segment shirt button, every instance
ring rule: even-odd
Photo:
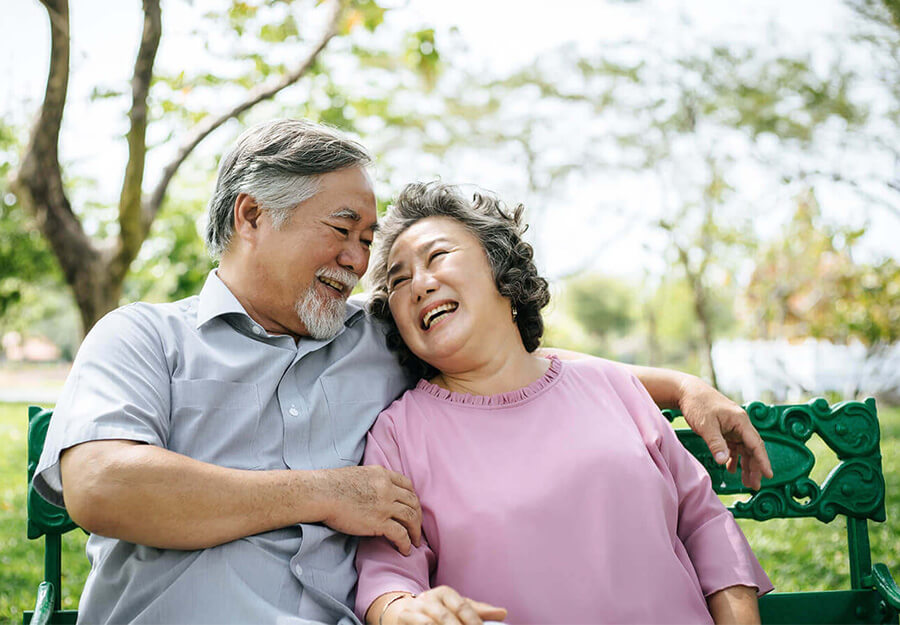
[[[262,330],[259,326],[253,325],[251,331],[256,335],[261,335],[263,331]]]
[[[297,565],[294,565],[294,571],[297,576],[302,576],[303,572],[302,568],[299,564],[295,564]]]
[[[299,415],[299,411],[294,407],[293,406],[289,409],[289,413],[291,416],[295,416],[295,417]]]

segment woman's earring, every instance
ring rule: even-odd
[[[518,314],[517,308],[514,305],[512,308],[512,318],[513,322],[516,322]]]

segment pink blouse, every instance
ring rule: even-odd
[[[385,466],[410,477],[422,504],[425,541],[406,558],[382,538],[362,539],[357,558],[359,577],[356,607],[361,618],[375,598],[388,591],[422,592],[437,585],[449,585],[464,595],[508,609],[507,623],[694,623],[711,622],[704,596],[735,584],[756,587],[760,595],[773,589],[735,521],[711,489],[707,471],[685,450],[639,381],[620,365],[599,359],[562,362],[553,357],[546,375],[526,388],[493,396],[474,396],[451,392],[423,380],[382,412],[369,434],[363,462]]]

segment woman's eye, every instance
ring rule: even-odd
[[[447,252],[443,250],[439,250],[432,252],[432,253],[429,257],[429,262],[440,256],[447,254]]]
[[[399,277],[401,278],[397,278],[391,282],[390,287],[392,290],[395,289],[409,278],[403,277]]]

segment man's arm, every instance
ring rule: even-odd
[[[742,480],[746,486],[756,489],[760,487],[762,475],[771,478],[773,474],[764,443],[742,408],[696,376],[672,370],[630,365],[626,365],[640,381],[660,408],[679,408],[691,429],[703,438],[718,464],[728,464],[728,469],[733,472],[737,465],[738,458],[742,458]]]
[[[763,441],[742,408],[696,376],[673,370],[631,365],[624,365],[639,379],[660,408],[678,408],[693,431],[703,438],[718,464],[727,464],[730,471],[734,472],[739,457],[743,457],[742,466],[742,480],[747,487],[759,489],[762,476],[773,477],[772,469]],[[553,348],[540,350],[544,353],[553,353],[565,361],[589,357],[581,353]]]
[[[300,471],[286,470],[254,471],[225,468],[193,459],[159,447],[122,440],[105,440],[79,444],[63,452],[60,462],[67,511],[76,523],[93,533],[159,548],[191,550],[207,548],[247,536],[300,523],[323,523],[347,534],[384,536],[405,553],[421,541],[421,509],[408,478],[380,467],[349,467],[337,469]]]

